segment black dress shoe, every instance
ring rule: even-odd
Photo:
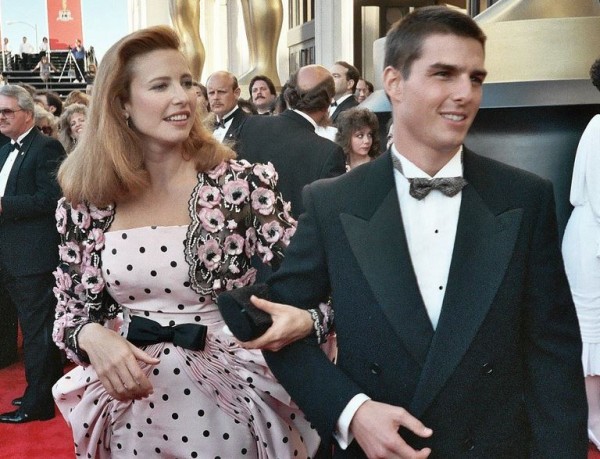
[[[18,398],[13,399],[11,403],[14,406],[20,407],[22,404],[22,397],[18,397]]]
[[[10,423],[14,424],[23,423],[39,420],[42,421],[52,419],[55,415],[53,411],[52,413],[28,414],[20,409],[17,410],[0,414],[0,423]]]

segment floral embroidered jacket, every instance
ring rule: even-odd
[[[266,263],[279,259],[295,230],[295,221],[290,214],[290,207],[276,190],[277,174],[271,164],[251,164],[244,160],[228,160],[209,171],[198,174],[198,182],[189,201],[189,209],[191,218],[183,248],[189,266],[190,286],[194,291],[211,297],[214,302],[220,292],[252,284],[255,280],[256,270],[250,266],[250,258],[256,254]],[[99,208],[91,204],[70,204],[64,198],[59,201],[56,212],[56,225],[61,237],[59,249],[60,263],[54,274],[56,281],[54,292],[58,302],[53,333],[54,340],[61,349],[65,349],[69,358],[80,364],[87,364],[86,354],[77,347],[77,335],[82,326],[91,322],[105,324],[120,312],[120,307],[108,294],[102,274],[100,253],[104,247],[104,235],[113,221],[115,208],[111,205],[105,208]]]

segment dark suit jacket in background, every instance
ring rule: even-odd
[[[301,193],[304,186],[318,179],[338,176],[345,172],[345,161],[343,151],[337,144],[316,134],[312,123],[290,109],[276,116],[258,116],[248,117],[239,131],[238,144],[238,156],[252,163],[263,163],[272,162],[279,176],[278,187],[285,200],[290,201],[292,206],[292,214],[296,219],[304,210]]]
[[[359,105],[359,103],[354,96],[352,96],[347,98],[341,103],[337,106],[335,110],[330,117],[331,118],[331,122],[335,124],[340,114],[344,111]]]
[[[560,254],[552,185],[546,180],[464,150],[464,175],[469,184],[464,188],[448,282],[438,326],[434,333],[421,297],[410,258],[399,207],[389,153],[334,180],[319,181],[304,189],[305,211],[279,270],[269,279],[271,300],[310,308],[332,297],[338,343],[337,367],[330,363],[319,348],[301,340],[276,353],[264,353],[275,375],[319,431],[325,443],[329,442],[339,416],[351,398],[362,391],[374,400],[406,408],[435,432],[429,440],[403,435],[415,447],[431,446],[431,458],[546,458],[587,458],[587,413],[582,371],[579,329]],[[336,457],[364,457],[355,441],[347,451],[336,450]]]
[[[9,296],[17,310],[24,340],[24,357],[27,386],[22,403],[23,412],[32,415],[54,413],[54,405],[50,388],[62,373],[62,367],[58,350],[52,340],[53,319],[56,302],[52,290],[54,283],[52,272],[58,266],[58,246],[59,240],[54,217],[57,201],[61,194],[56,178],[56,172],[65,152],[59,141],[42,134],[34,127],[22,142],[22,153],[18,153],[10,173],[2,202],[2,213],[0,217],[0,277],[3,289]],[[9,143],[0,148],[0,170],[14,147]]]

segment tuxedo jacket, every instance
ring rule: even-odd
[[[587,453],[586,414],[579,329],[560,254],[552,186],[549,182],[524,171],[479,156],[465,149],[463,164],[467,185],[463,190],[456,237],[446,291],[437,328],[434,332],[422,299],[411,262],[396,191],[390,152],[336,179],[316,182],[304,191],[305,209],[280,269],[269,280],[271,300],[311,308],[331,296],[338,342],[337,365],[331,364],[317,346],[301,340],[276,353],[264,352],[271,369],[328,443],[341,412],[355,395],[362,392],[377,401],[405,408],[434,431],[432,438],[420,439],[400,431],[413,447],[432,447],[432,458],[585,458]],[[364,457],[355,441],[347,451],[336,450],[336,457]]]
[[[245,111],[239,108],[233,113],[232,121],[223,139],[223,143],[229,144],[233,149],[237,149],[237,145],[236,143],[238,136],[238,131],[249,116]]]
[[[341,103],[337,106],[335,110],[330,117],[332,122],[332,123],[336,123],[340,113],[344,111],[359,105],[359,103],[354,96],[352,96],[347,98]]]
[[[11,170],[4,195],[1,199],[2,209],[0,216],[0,264],[14,275],[30,275],[54,270],[58,263],[58,235],[55,225],[54,212],[61,192],[56,180],[56,172],[65,153],[60,141],[41,134],[35,126],[23,140],[22,152],[18,154]],[[0,148],[0,169],[2,168],[9,154],[15,148],[9,143]]]
[[[318,179],[338,176],[345,172],[345,160],[343,150],[335,143],[316,134],[313,125],[299,114],[291,110],[287,110],[277,116],[258,116],[248,117],[239,131],[238,144],[238,156],[252,163],[263,163],[272,162],[279,176],[278,188],[285,200],[290,201],[292,206],[292,214],[296,219],[303,212],[302,191],[304,186]]]

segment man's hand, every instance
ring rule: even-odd
[[[248,349],[263,349],[271,351],[277,351],[295,341],[304,338],[313,332],[313,319],[308,311],[293,306],[271,302],[257,297],[253,295],[250,300],[256,307],[270,314],[272,319],[273,323],[262,336],[252,341],[244,342],[239,343],[241,346]]]
[[[430,455],[431,449],[414,450],[403,440],[398,431],[401,426],[406,428],[421,437],[427,438],[433,434],[432,430],[426,427],[416,418],[403,408],[377,402],[369,400],[362,404],[355,414],[350,424],[350,431],[369,459],[383,458],[412,459],[425,459]]]

